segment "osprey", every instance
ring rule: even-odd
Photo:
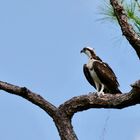
[[[95,53],[93,49],[88,47],[86,47],[81,50],[81,53],[85,53],[89,58],[89,60],[87,64],[84,64],[83,69],[84,74],[89,83],[97,90],[97,94],[100,95],[104,95],[104,93],[109,93],[113,94],[120,93],[122,92],[118,89],[119,85],[118,81],[117,80],[117,76],[116,78],[115,74],[109,65],[101,60]]]

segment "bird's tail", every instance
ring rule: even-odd
[[[122,94],[122,93],[118,88],[112,91],[114,92],[111,94]]]

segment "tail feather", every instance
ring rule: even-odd
[[[122,93],[118,88],[113,90],[112,90],[111,94],[122,94]]]
[[[114,89],[109,89],[105,88],[104,91],[104,93],[117,94],[122,94],[122,93],[118,88]]]

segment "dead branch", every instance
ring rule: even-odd
[[[95,93],[91,93],[87,95],[85,95],[74,97],[71,99],[60,105],[58,108],[53,105],[46,100],[38,94],[34,93],[25,87],[21,87],[17,86],[4,82],[0,81],[0,89],[12,94],[14,94],[22,97],[26,99],[34,104],[38,106],[42,109],[49,114],[49,115],[54,121],[59,133],[61,140],[75,140],[79,139],[77,138],[72,126],[71,121],[72,118],[74,114],[80,111],[82,111],[93,108],[108,108],[121,109],[130,106],[138,104],[140,104],[140,80],[138,81],[137,81],[132,85],[132,89],[129,93],[121,94],[108,94],[100,96],[96,96],[98,95]]]
[[[140,104],[140,80],[138,81],[137,81],[132,85],[132,89],[129,93],[117,94],[108,94],[99,96],[98,97],[96,93],[91,93],[87,95],[85,95],[74,97],[71,99],[67,101],[59,107],[64,112],[70,117],[71,117],[77,112],[86,110],[92,108],[109,108],[120,109],[134,105],[139,104]]]

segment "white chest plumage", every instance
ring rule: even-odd
[[[94,69],[93,64],[96,60],[97,61],[99,60],[89,59],[89,62],[88,60],[87,66],[89,70],[89,72],[95,84],[97,92],[98,92],[98,95],[103,94],[105,93],[103,91],[105,86],[100,80]]]
[[[96,73],[94,70],[93,65],[94,61],[98,61],[93,59],[92,59],[88,59],[90,60],[88,61],[87,66],[89,70],[91,76],[94,80],[96,83],[101,84],[101,82]]]

